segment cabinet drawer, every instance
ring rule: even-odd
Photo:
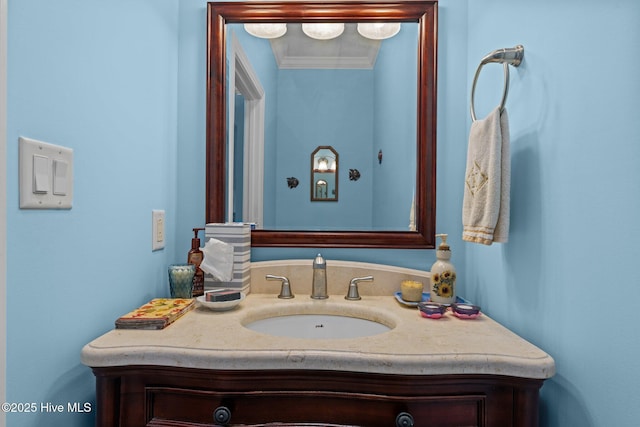
[[[231,413],[230,425],[253,425],[278,422],[287,423],[314,423],[387,427],[394,426],[396,417],[400,412],[408,412],[413,416],[416,427],[425,426],[478,426],[485,425],[485,395],[463,395],[422,397],[410,396],[389,396],[359,393],[319,392],[254,391],[238,393],[220,392],[163,387],[147,387],[146,392],[146,423],[153,425],[170,425],[167,421],[173,421],[203,425],[215,425],[213,415],[217,408],[223,406],[229,409]]]

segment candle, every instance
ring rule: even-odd
[[[195,266],[191,264],[174,264],[169,266],[168,273],[169,277],[170,293],[172,298],[191,298],[192,296],[193,279],[195,272]]]

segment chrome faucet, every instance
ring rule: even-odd
[[[281,289],[278,298],[283,299],[289,299],[294,298],[288,278],[284,276],[279,276],[269,274],[265,275],[267,280],[281,280]]]
[[[324,259],[321,254],[318,254],[313,262],[313,274],[312,289],[311,298],[316,299],[328,299],[327,289],[326,268],[326,263]]]
[[[365,281],[373,281],[373,276],[366,276],[364,277],[359,277],[351,279],[349,286],[347,295],[345,297],[346,300],[360,300],[361,298],[359,294],[358,287],[358,283]]]

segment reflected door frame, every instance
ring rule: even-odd
[[[243,215],[242,222],[254,223],[257,228],[263,228],[264,160],[264,132],[265,110],[265,94],[259,79],[235,34],[231,33],[231,42],[229,56],[229,87],[236,88],[245,98],[243,169]],[[235,90],[230,92],[228,101],[229,127],[228,141],[233,141],[235,119],[232,113],[235,109]],[[227,221],[233,221],[233,179],[227,179]],[[235,154],[232,143],[228,146],[228,177],[232,178],[234,174],[233,161]]]

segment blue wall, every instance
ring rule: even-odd
[[[178,4],[175,0],[63,1],[10,0],[8,23],[7,234],[7,401],[16,402],[50,402],[66,406],[64,414],[7,414],[8,426],[92,426],[94,414],[66,414],[67,402],[95,402],[94,378],[90,370],[79,362],[81,346],[113,327],[114,319],[153,297],[167,295],[166,264],[186,257],[187,249],[176,252],[177,149]],[[31,211],[18,209],[18,136],[25,136],[74,149],[74,205],[70,211]],[[151,252],[151,209],[166,209],[167,249]]]
[[[640,50],[640,5],[634,0],[552,2],[548,0],[442,0],[439,9],[438,232],[449,232],[463,296],[480,303],[491,316],[550,353],[556,360],[558,373],[542,387],[542,426],[633,426],[640,416],[637,401],[640,352],[635,314],[619,304],[639,299],[640,279],[635,263],[640,233],[640,180],[635,172],[640,161],[636,105],[640,92],[640,60],[632,54]],[[186,258],[192,227],[204,223],[204,156],[205,0],[73,1],[9,0],[7,171],[7,400],[63,403],[95,400],[92,372],[78,362],[82,345],[111,328],[116,316],[152,297],[166,294],[166,264]],[[523,43],[526,61],[512,73],[509,102],[513,162],[511,237],[509,244],[486,247],[462,242],[460,220],[469,119],[468,106],[470,83],[480,58],[492,49]],[[17,206],[17,140],[20,134],[75,149],[75,201],[71,211],[20,211]],[[433,251],[323,250],[326,259],[350,259],[427,269],[433,261]],[[92,426],[93,415],[8,415],[10,427],[51,425]],[[479,83],[477,113],[483,117],[497,102],[501,70],[487,66]],[[159,252],[150,251],[150,210],[167,209],[168,248]],[[315,249],[256,249],[252,259],[312,258]],[[72,302],[72,309],[58,308]]]
[[[416,53],[419,30],[418,25],[405,23],[398,34],[382,43],[376,61],[374,98],[375,111],[374,128],[374,147],[369,158],[374,177],[373,188],[374,202],[372,212],[374,229],[382,229],[407,230],[410,220],[410,214],[416,177],[416,145],[412,142],[416,140],[417,118],[416,110],[417,100],[417,82],[416,77],[418,70]],[[381,164],[377,158],[378,149],[383,152],[383,160]]]
[[[522,43],[526,48],[524,64],[512,72],[511,89],[507,106],[510,120],[512,157],[512,195],[511,242],[488,248],[466,243],[466,266],[464,273],[467,297],[480,303],[492,316],[554,356],[558,374],[542,388],[543,411],[542,425],[563,426],[634,426],[639,424],[638,389],[640,350],[636,312],[622,308],[625,301],[636,301],[640,296],[640,277],[637,259],[640,237],[640,177],[637,172],[640,161],[637,102],[640,95],[640,59],[630,52],[640,52],[640,3],[634,0],[556,2],[549,0],[534,1],[488,0],[468,2],[467,82],[472,80],[479,58],[493,49]],[[478,116],[487,115],[489,106],[495,105],[500,83],[491,85],[488,73],[483,94],[478,93]],[[501,76],[499,65],[494,70]]]
[[[293,70],[281,69],[278,78],[278,109],[276,179],[275,183],[277,212],[275,227],[288,225],[292,228],[308,228],[309,224],[317,225],[321,228],[359,229],[371,227],[371,211],[372,201],[370,176],[357,183],[348,180],[348,168],[360,168],[367,163],[366,153],[372,153],[373,133],[373,70]],[[338,177],[338,202],[310,202],[311,182],[310,170],[311,154],[319,146],[332,146],[339,156]],[[286,177],[295,176],[300,180],[300,185],[295,189],[286,188]]]
[[[244,181],[244,167],[243,156],[239,155],[234,155],[234,183],[233,188],[234,192],[233,205],[233,222],[241,222],[243,217],[243,203]],[[235,110],[234,115],[235,119],[234,126],[234,153],[242,153],[244,149],[244,132],[245,100],[244,96],[240,94],[235,94]]]

